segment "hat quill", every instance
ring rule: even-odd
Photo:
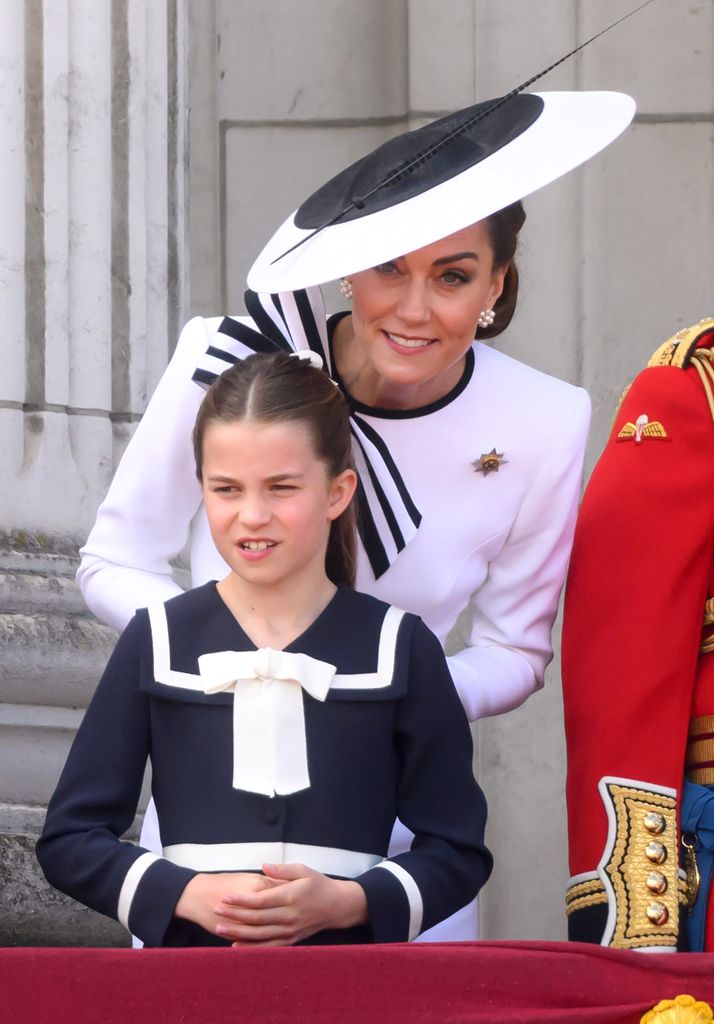
[[[276,263],[316,234],[338,221],[352,210],[363,208],[367,200],[379,190],[387,186],[400,177],[409,173],[459,136],[495,112],[515,96],[520,94],[536,82],[596,40],[655,1],[647,0],[631,10],[519,85],[503,96],[494,100],[483,110],[469,118],[427,149],[406,160],[362,197],[352,199],[345,208],[312,231],[270,262]]]
[[[273,235],[249,271],[248,284],[253,290],[276,292],[320,284],[340,276],[364,270],[445,237],[532,193],[590,158],[620,134],[634,117],[634,100],[619,92],[569,92],[525,93],[526,88],[655,0],[646,0],[501,97],[472,106],[391,139],[329,180],[308,198]]]

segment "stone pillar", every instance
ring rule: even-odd
[[[124,941],[122,929],[56,898],[38,877],[31,847],[74,732],[115,637],[87,614],[73,580],[78,545],[85,537],[121,453],[168,358],[185,311],[186,235],[186,0],[147,5],[140,0],[10,0],[0,6],[0,127],[4,156],[0,177],[0,208],[3,239],[0,284],[5,321],[1,339],[3,372],[0,376],[0,470],[4,494],[0,509],[0,648],[0,943],[102,944]]]
[[[219,129],[219,153],[221,302],[222,312],[240,313],[246,277],[250,264],[277,226],[310,192],[343,167],[407,126],[407,0],[306,0],[298,5],[292,0],[274,0],[269,4],[256,4],[251,0],[215,0],[216,31],[218,39],[216,104]]]

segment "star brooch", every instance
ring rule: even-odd
[[[494,447],[489,453],[484,453],[476,460],[471,463],[476,473],[483,473],[484,477],[499,470],[500,466],[507,462],[504,457],[504,453],[498,453]]]

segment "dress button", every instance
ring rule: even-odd
[[[277,811],[271,808],[266,811],[265,816],[265,822],[268,824],[277,824],[279,816]]]

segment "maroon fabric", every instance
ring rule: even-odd
[[[71,1024],[93,1020],[108,1024],[216,1024],[258,1021],[262,1024],[428,1024],[543,1024],[547,1022],[589,1024],[638,1024],[642,1015],[660,1000],[686,993],[714,1005],[714,954],[648,954],[604,949],[584,944],[483,942],[469,943],[348,947],[313,947],[254,950],[210,949],[172,950],[0,949],[0,1022]]]

